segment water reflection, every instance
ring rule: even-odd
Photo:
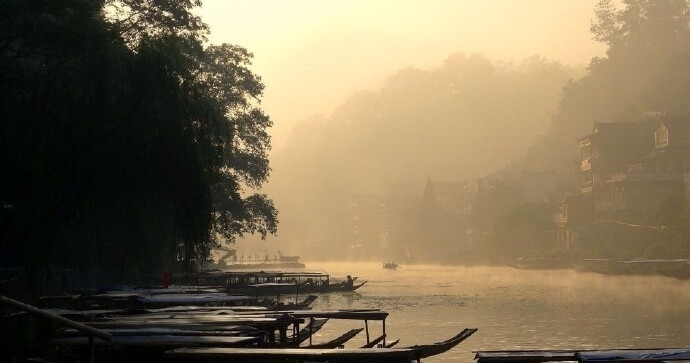
[[[397,271],[383,270],[379,263],[310,263],[309,268],[322,268],[335,276],[351,274],[370,282],[356,293],[321,296],[314,305],[314,309],[347,308],[382,308],[390,313],[386,327],[390,339],[401,339],[401,346],[439,341],[450,337],[465,327],[477,327],[480,331],[447,354],[425,360],[429,362],[454,361],[471,361],[473,350],[508,349],[603,348],[687,346],[690,329],[686,323],[690,315],[690,281],[682,281],[660,276],[609,276],[565,270],[533,271],[499,267],[457,267],[422,265],[405,266]],[[335,337],[347,329],[360,327],[356,322],[330,321],[315,339],[321,341]],[[349,347],[364,345],[366,339],[362,334],[351,341]],[[379,324],[369,324],[373,338],[381,334]]]

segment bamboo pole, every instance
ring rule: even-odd
[[[385,317],[382,321],[382,334],[384,338],[383,339],[383,345],[385,348],[386,342],[386,320]]]
[[[367,340],[367,344],[371,343],[370,342],[370,338],[368,324],[368,320],[364,320],[365,324],[365,331]]]
[[[13,306],[17,308],[39,316],[58,323],[63,324],[89,335],[94,336],[107,341],[111,341],[112,334],[102,330],[71,320],[55,314],[49,313],[35,307],[10,298],[0,295],[0,303],[2,303]]]

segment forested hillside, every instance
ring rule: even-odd
[[[579,71],[536,56],[514,63],[493,62],[480,55],[455,54],[438,66],[430,69],[405,69],[391,76],[380,90],[362,92],[353,96],[326,118],[315,118],[297,127],[288,146],[277,152],[273,162],[275,171],[269,187],[284,218],[280,236],[282,241],[292,241],[301,249],[308,247],[318,250],[328,245],[331,234],[337,234],[344,216],[350,216],[354,204],[372,202],[355,200],[388,193],[390,183],[411,183],[416,185],[415,193],[420,196],[425,180],[466,180],[479,177],[502,168],[515,159],[548,128],[551,112],[556,108],[562,87],[570,80],[579,77]],[[398,220],[393,230],[406,222]]]
[[[690,104],[687,100],[690,95],[690,45],[690,7],[685,0],[654,1],[646,0],[625,0],[617,7],[615,1],[603,0],[598,5],[591,29],[593,38],[608,45],[606,57],[592,59],[584,77],[567,85],[551,121],[550,132],[531,147],[526,157],[515,167],[544,169],[555,168],[566,173],[572,173],[573,162],[578,158],[575,140],[591,131],[593,122],[639,121],[645,112],[664,112],[670,116],[686,116],[690,114]]]

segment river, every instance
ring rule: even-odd
[[[566,270],[520,270],[509,267],[468,267],[421,265],[404,265],[397,271],[383,270],[381,263],[354,263],[324,262],[307,264],[307,269],[322,269],[337,278],[348,274],[359,277],[358,282],[366,280],[367,284],[354,293],[322,295],[313,305],[313,309],[379,308],[390,313],[386,323],[388,341],[400,339],[400,346],[429,343],[447,339],[466,327],[479,328],[478,332],[449,352],[424,360],[424,362],[471,362],[476,350],[535,349],[571,349],[690,346],[690,282],[659,276],[610,276]],[[331,320],[315,336],[314,343],[334,338],[349,329],[363,327],[361,322]],[[372,339],[381,335],[381,322],[370,322],[369,327]],[[348,343],[346,347],[357,347],[366,343],[363,332]]]

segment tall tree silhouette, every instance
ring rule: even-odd
[[[2,122],[0,132],[0,239],[5,244],[1,264],[37,267],[60,266],[91,268],[111,279],[144,275],[180,258],[191,268],[206,258],[211,248],[220,241],[230,241],[246,233],[275,233],[278,215],[268,196],[255,192],[269,176],[267,153],[271,142],[266,130],[272,123],[259,107],[263,84],[248,68],[252,55],[240,46],[206,44],[207,28],[191,11],[198,1],[102,1],[70,0],[62,2],[6,0],[0,20],[0,111]]]

